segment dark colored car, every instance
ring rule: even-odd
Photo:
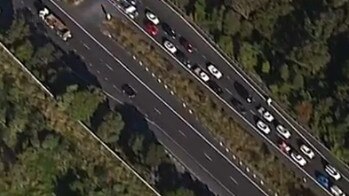
[[[193,51],[193,48],[191,44],[190,44],[188,40],[181,36],[179,39],[180,44],[190,53],[194,52]]]
[[[330,187],[330,182],[328,177],[324,175],[317,171],[315,172],[316,180],[317,182],[326,189],[329,189]]]
[[[136,91],[128,84],[123,84],[121,87],[121,88],[124,94],[125,93],[127,96],[128,94],[128,97],[132,98],[136,96]]]
[[[207,81],[208,86],[216,93],[219,95],[223,94],[223,90],[222,89],[217,83],[211,80]]]
[[[187,68],[191,69],[192,66],[191,63],[186,56],[182,51],[178,50],[175,54],[175,55],[180,62],[184,64]]]
[[[240,96],[249,103],[251,103],[253,101],[252,97],[248,91],[243,85],[238,82],[234,82],[234,84],[233,84],[235,89]]]
[[[231,103],[234,108],[238,110],[238,112],[239,112],[244,115],[246,114],[246,110],[242,103],[237,99],[233,97],[230,99],[230,101]]]
[[[161,23],[161,26],[162,28],[165,32],[167,34],[174,39],[176,38],[176,34],[174,30],[166,23]]]

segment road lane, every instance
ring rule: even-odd
[[[210,170],[215,172],[211,175],[218,176],[218,184],[224,184],[224,189],[227,189],[223,195],[232,195],[230,193],[238,191],[230,183],[230,181],[220,180],[229,178],[228,174],[236,176],[236,179],[240,179],[243,185],[237,188],[241,193],[248,191],[249,194],[259,195],[263,195],[241,172],[230,163],[226,161],[224,157],[220,154],[206,141],[201,138],[197,133],[193,131],[193,127],[183,119],[178,117],[178,114],[176,114],[162,101],[159,98],[151,89],[137,78],[140,77],[144,77],[142,73],[140,76],[132,74],[122,62],[117,60],[111,52],[103,46],[90,37],[85,39],[82,35],[87,33],[75,26],[74,24],[68,24],[75,35],[79,35],[79,39],[90,45],[91,46],[91,50],[87,50],[84,46],[85,50],[81,52],[85,59],[89,59],[93,58],[93,53],[99,56],[103,56],[103,61],[111,66],[117,72],[123,72],[122,77],[116,79],[115,75],[109,76],[110,72],[108,68],[103,65],[104,69],[98,70],[100,75],[104,75],[109,79],[109,83],[115,83],[120,84],[120,80],[127,80],[128,83],[135,81],[131,84],[141,95],[138,101],[138,96],[131,101],[134,103],[141,106],[142,110],[147,111],[154,111],[154,107],[159,108],[162,112],[167,114],[166,118],[154,116],[154,121],[159,122],[166,127],[177,127],[184,132],[186,136],[191,139],[185,140],[189,143],[181,144],[186,150],[190,149],[190,155],[196,156],[201,154],[196,152],[206,148],[206,151],[212,153],[212,159],[214,159],[216,163],[225,166],[217,172],[215,167],[213,171],[211,167]],[[170,130],[166,130],[169,135],[174,138],[181,138],[179,141],[183,142],[183,135],[178,132]],[[136,68],[135,61],[127,62],[128,67],[133,64]],[[197,159],[200,164],[203,160],[199,156]],[[147,84],[151,83],[152,79],[147,79]],[[118,50],[119,56],[121,52],[126,56],[126,53]],[[164,91],[165,93],[169,94],[166,90],[156,90],[158,91]],[[97,49],[96,45],[98,45],[102,49]],[[148,100],[144,97],[153,97]],[[71,45],[75,46],[72,39]],[[59,9],[53,9],[56,13]],[[128,74],[124,74],[125,70],[127,70]],[[172,96],[167,95],[168,98]],[[93,52],[88,52],[92,50],[93,50]],[[123,71],[119,70],[123,68]],[[150,75],[146,76],[150,78]],[[95,47],[92,48],[93,44]],[[186,147],[190,146],[190,148]],[[151,103],[153,104],[146,104]]]

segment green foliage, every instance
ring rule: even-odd
[[[243,42],[240,49],[238,60],[244,65],[245,69],[249,71],[253,71],[258,62],[258,51],[255,47],[255,46],[247,42]]]
[[[86,195],[90,194],[113,195],[154,195],[151,191],[128,170],[106,152],[76,121],[71,119],[67,114],[59,110],[54,100],[47,96],[27,74],[23,72],[17,63],[4,51],[0,49],[0,140],[1,144],[0,159],[0,185],[1,195],[61,195]]]
[[[160,77],[169,86],[177,92],[176,95],[187,103],[193,109],[194,113],[201,122],[206,127],[216,136],[224,140],[234,153],[247,163],[250,167],[260,172],[262,176],[268,184],[268,186],[273,188],[283,195],[292,195],[291,190],[304,192],[309,190],[302,185],[302,180],[297,178],[293,172],[286,170],[284,165],[279,162],[277,158],[269,153],[261,142],[252,137],[227,113],[219,105],[216,101],[205,94],[202,88],[185,75],[174,69],[170,61],[164,57],[159,49],[151,47],[151,43],[134,29],[127,24],[115,18],[114,20],[105,23],[102,27],[102,32],[105,31],[109,33],[126,48],[131,51],[148,66],[150,70]],[[148,154],[140,146],[146,146],[146,139],[139,135],[134,135],[126,142],[130,149],[134,153],[136,162],[148,162],[148,164],[157,165],[158,158],[160,153],[155,146],[149,148]],[[256,47],[248,42],[244,42],[244,54],[240,48],[240,54],[246,62],[250,61],[249,65],[253,64],[252,69],[257,66],[259,58],[265,55],[259,56],[260,52]],[[272,63],[268,71],[272,72]],[[266,71],[268,65],[264,65]],[[307,192],[306,195],[313,195]]]
[[[121,131],[124,127],[124,123],[120,114],[116,113],[109,112],[107,115],[105,115],[101,124],[97,129],[97,135],[105,142],[111,144],[116,143],[118,142]]]
[[[190,190],[184,188],[181,188],[177,189],[177,190],[166,193],[165,192],[165,196],[195,196],[194,192]]]
[[[223,33],[227,35],[235,35],[240,29],[240,15],[236,13],[231,9],[226,9],[228,10],[224,13],[223,22]]]
[[[28,40],[26,40],[24,41],[18,45],[15,49],[16,56],[22,61],[26,62],[31,59],[31,58],[33,54],[33,47],[30,41]]]
[[[80,120],[84,121],[89,119],[97,108],[99,104],[103,101],[104,97],[97,89],[85,90],[79,90],[77,85],[72,85],[68,87],[67,88],[66,93],[59,97],[60,105],[61,106],[63,110],[67,111],[75,120]]]
[[[193,9],[192,12],[194,16],[198,13],[205,15],[202,10],[206,10],[206,15],[210,15],[213,11],[207,6],[213,4],[226,10],[223,19],[216,22],[224,24],[222,30],[205,25],[210,20],[204,17],[199,19],[194,17],[194,22],[196,22],[205,30],[212,33],[220,47],[231,57],[231,51],[230,44],[225,37],[229,31],[234,35],[234,46],[240,46],[239,53],[235,55],[246,71],[256,74],[267,84],[275,99],[289,107],[289,111],[298,119],[304,119],[304,114],[309,114],[303,123],[312,128],[318,138],[340,158],[348,163],[348,141],[344,142],[341,138],[349,136],[349,129],[343,129],[341,125],[347,123],[346,116],[348,109],[347,98],[349,94],[349,57],[347,53],[349,49],[349,0],[332,0],[298,1],[280,0],[276,1],[268,0],[228,0],[219,2],[212,0],[208,0],[201,4],[202,1],[195,0],[191,2],[177,2],[181,8],[190,8],[190,3],[200,4],[200,9]],[[299,113],[297,105],[305,102],[318,107],[313,108],[314,112]],[[328,100],[332,100],[333,104],[330,111],[327,106]],[[255,69],[261,65],[262,70]],[[235,21],[230,23],[228,18]],[[229,13],[233,17],[226,17]],[[240,18],[238,23],[236,18]],[[267,61],[269,65],[263,63]]]

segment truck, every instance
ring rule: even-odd
[[[46,7],[39,11],[39,16],[45,23],[48,26],[53,30],[55,30],[58,36],[60,37],[65,41],[66,41],[71,38],[72,38],[72,35],[70,31],[66,25],[56,16],[52,13],[51,14],[50,10]]]

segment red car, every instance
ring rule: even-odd
[[[187,41],[184,37],[180,37],[179,40],[180,44],[190,53],[191,53],[193,52],[193,48],[191,44],[190,44],[188,40]]]
[[[283,152],[287,154],[291,151],[291,147],[287,144],[285,143],[287,142],[281,141],[283,142],[279,143],[279,147]]]
[[[158,27],[157,29],[156,25],[152,24],[151,22],[147,22],[146,25],[145,30],[146,28],[147,33],[148,33],[153,36],[157,35],[158,33]]]

